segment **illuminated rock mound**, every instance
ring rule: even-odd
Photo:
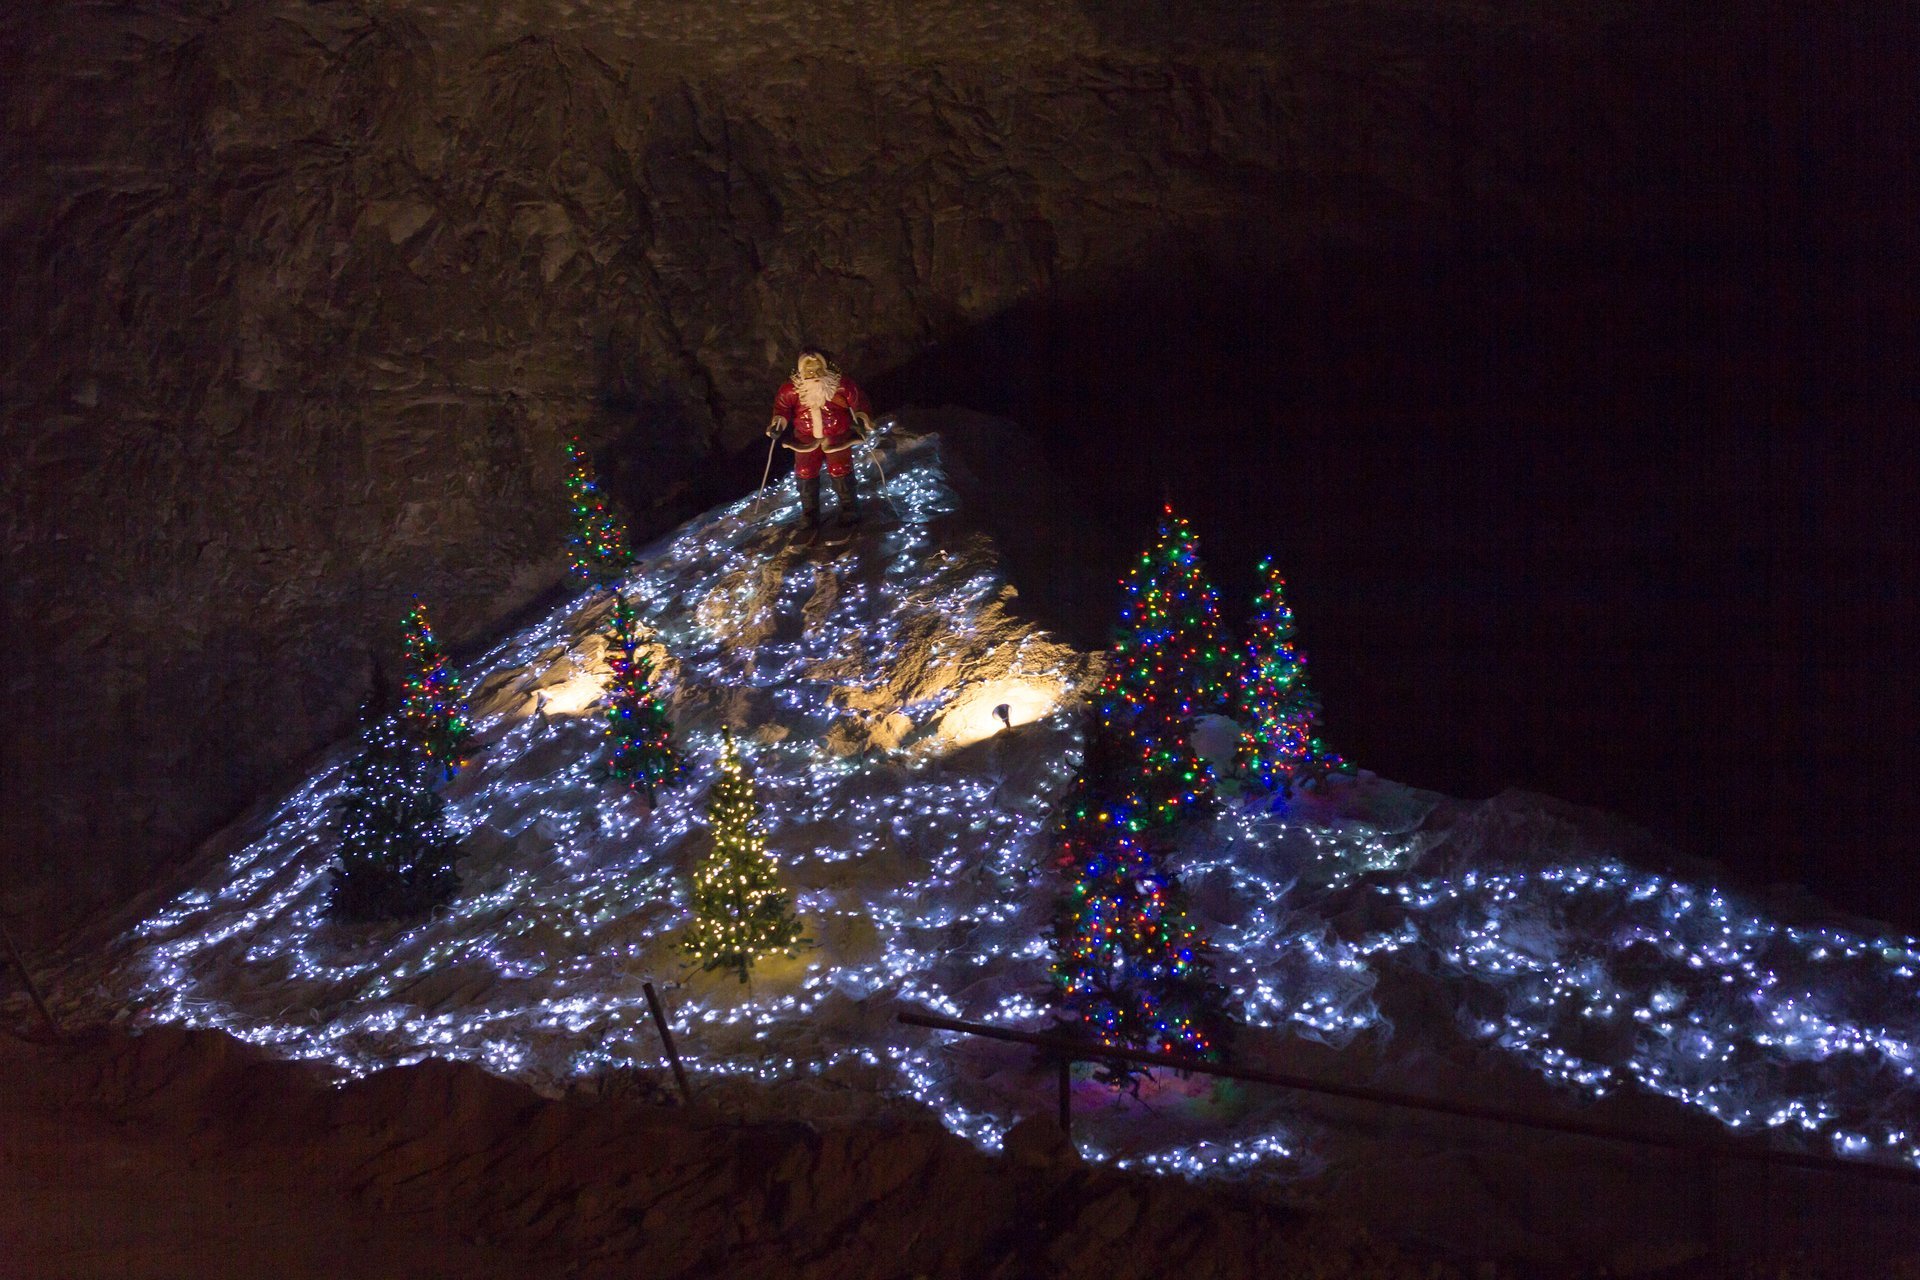
[[[1019,1118],[1050,1106],[1051,1078],[1024,1049],[955,1040],[898,1024],[903,1008],[1043,1030],[1054,878],[1043,829],[1079,760],[1079,712],[1101,665],[1023,618],[990,542],[962,523],[939,436],[890,439],[875,525],[835,555],[787,545],[792,485],[708,513],[641,553],[627,580],[689,772],[652,807],[603,776],[606,737],[594,707],[606,684],[605,596],[582,595],[472,662],[472,763],[446,789],[461,847],[459,895],[427,922],[350,928],[323,913],[344,754],[217,842],[201,881],[128,935],[98,987],[102,1009],[133,1003],[140,1022],[216,1026],[283,1054],[358,1073],[433,1056],[469,1060],[554,1093],[662,1064],[641,982],[666,988],[696,1086],[715,1091],[729,1078],[801,1084],[817,1109],[890,1094],[924,1102],[955,1131],[994,1148]],[[1517,793],[1469,806],[1363,774],[1288,808],[1239,792],[1173,858],[1246,1029],[1235,1051],[1246,1062],[1309,1066],[1415,1092],[1472,1098],[1524,1090],[1543,1108],[1605,1096],[1650,1114],[1678,1105],[1741,1130],[1783,1130],[1816,1149],[1920,1163],[1915,944],[1858,927],[1790,925],[1671,865],[1598,817]],[[1251,1168],[1295,1176],[1370,1146],[1282,1095],[1157,1078],[1136,1098],[1080,1082],[1075,1136],[1084,1155],[1191,1172]],[[679,946],[722,729],[738,734],[765,815],[768,844],[810,939],[795,955],[762,959],[750,984],[696,972]]]

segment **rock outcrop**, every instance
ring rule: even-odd
[[[291,1277],[426,1276],[971,1277],[1305,1276],[1394,1280],[1459,1274],[1375,1240],[1351,1225],[1286,1208],[1279,1198],[1082,1165],[1029,1128],[1017,1158],[984,1155],[922,1117],[791,1120],[792,1098],[701,1098],[694,1108],[669,1105],[658,1081],[636,1077],[622,1091],[549,1099],[467,1064],[433,1061],[329,1088],[311,1067],[274,1061],[218,1032],[162,1032],[48,1048],[0,1042],[0,1078],[10,1086],[0,1217],[11,1276],[265,1274]]]

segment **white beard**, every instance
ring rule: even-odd
[[[808,412],[814,436],[822,439],[825,434],[822,410],[837,392],[840,385],[840,376],[832,371],[818,377],[794,379],[794,388],[801,405]]]
[[[841,379],[837,373],[830,372],[822,376],[811,378],[794,378],[794,387],[800,403],[807,408],[816,410],[825,406],[838,391]]]

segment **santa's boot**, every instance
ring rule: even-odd
[[[844,475],[832,475],[830,479],[837,498],[836,522],[842,527],[851,527],[861,520],[854,476],[850,472]]]
[[[816,476],[808,478],[796,478],[801,505],[801,513],[795,528],[793,537],[795,541],[804,545],[812,542],[817,538],[820,528],[820,479]]]

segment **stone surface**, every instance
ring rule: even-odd
[[[1055,1116],[1036,1114],[1022,1119],[1009,1130],[1003,1140],[1002,1153],[1008,1161],[1018,1166],[1029,1168],[1040,1168],[1077,1161],[1080,1157]]]
[[[1329,245],[1467,246],[1503,227],[1551,238],[1711,237],[1743,181],[1801,155],[1758,117],[1700,124],[1699,102],[1745,101],[1752,76],[1800,67],[1810,31],[1619,0],[1582,6],[1046,0],[915,4],[512,0],[480,9],[410,0],[100,0],[10,7],[2,15],[0,431],[7,609],[5,906],[41,941],[87,906],[123,897],[349,725],[375,653],[392,651],[406,598],[418,592],[457,647],[552,589],[561,573],[563,437],[581,433],[644,535],[753,482],[765,402],[798,341],[822,342],[877,384],[1012,307],[1130,281],[1148,312],[1167,273],[1286,269],[1312,294]],[[1849,237],[1882,234],[1871,205]]]
[[[417,1276],[902,1277],[1045,1277],[1302,1275],[1338,1280],[1412,1280],[1459,1273],[1385,1244],[1346,1224],[1284,1207],[1277,1196],[1220,1193],[1204,1186],[1065,1163],[1031,1166],[981,1153],[922,1118],[855,1117],[796,1123],[792,1093],[756,1097],[748,1115],[703,1090],[692,1108],[658,1104],[659,1083],[550,1099],[466,1064],[434,1060],[329,1088],[309,1067],[275,1061],[219,1033],[161,1031],[134,1038],[97,1034],[53,1048],[0,1037],[5,1123],[0,1135],[0,1235],[11,1277],[164,1277],[194,1274],[353,1277]]]

